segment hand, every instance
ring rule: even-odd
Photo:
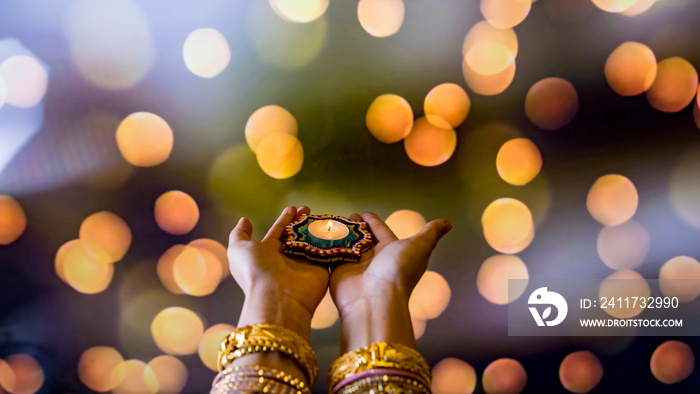
[[[283,253],[281,239],[285,227],[294,220],[310,211],[308,207],[301,207],[298,211],[294,206],[286,208],[261,241],[251,241],[252,226],[248,218],[241,218],[231,233],[228,251],[231,274],[246,295],[238,327],[263,322],[279,324],[296,332],[308,341],[310,334],[310,323],[312,315],[325,294],[329,279],[329,273],[326,267],[299,261]]]
[[[451,230],[451,222],[441,219],[432,221],[426,224],[421,232],[410,238],[399,240],[382,220],[373,213],[367,213],[362,216],[355,214],[349,218],[357,222],[363,219],[367,222],[377,241],[374,247],[363,254],[359,263],[347,263],[335,267],[330,278],[330,291],[341,317],[342,332],[341,351],[343,352],[381,341],[393,342],[415,347],[408,308],[408,300],[413,289],[427,268],[429,257],[441,237]]]

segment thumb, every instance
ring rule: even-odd
[[[252,232],[253,230],[251,222],[246,217],[242,217],[234,228],[230,234],[229,240],[229,244],[238,241],[247,241],[251,240]]]
[[[419,233],[410,238],[412,241],[416,241],[420,243],[425,247],[428,254],[436,247],[440,239],[452,229],[452,224],[449,220],[443,219],[438,219],[427,223]]]

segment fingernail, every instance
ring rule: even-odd
[[[452,224],[449,220],[445,220],[443,226],[443,235],[448,233],[452,228]]]
[[[293,214],[295,209],[297,208],[293,206],[289,206],[285,208],[285,214]]]

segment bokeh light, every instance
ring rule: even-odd
[[[184,43],[183,50],[183,56],[186,67],[193,73],[198,76],[204,78],[212,78],[220,74],[229,64],[231,57],[231,53],[230,48],[226,39],[218,30],[210,28],[201,28],[193,31],[188,35]]]
[[[141,394],[150,393],[150,389],[146,383],[146,377],[150,371],[147,369],[147,365],[142,361],[134,359],[130,359],[122,363],[121,367],[124,371],[124,376],[120,383],[112,392],[114,394]]]
[[[620,270],[606,277],[600,284],[598,298],[604,297],[609,301],[613,299],[614,307],[608,307],[603,309],[605,313],[613,317],[621,319],[625,319],[634,317],[640,314],[644,309],[644,303],[624,302],[625,303],[617,302],[618,298],[623,300],[629,297],[630,300],[635,297],[638,299],[645,299],[651,295],[651,291],[649,286],[645,279],[638,273],[632,270]]]
[[[632,181],[621,175],[611,174],[600,177],[596,180],[589,191],[586,202],[588,211],[596,221],[606,226],[616,226],[624,223],[633,217],[638,207],[638,196],[637,191]]]
[[[211,370],[217,372],[218,370],[217,360],[221,342],[229,334],[235,330],[235,327],[227,324],[219,323],[208,328],[202,335],[198,348],[198,354],[203,364]]]
[[[669,340],[658,346],[651,356],[650,366],[652,374],[661,382],[667,384],[674,384],[684,380],[691,375],[694,369],[695,359],[692,348],[687,344],[683,342],[675,340]]]
[[[533,240],[535,230],[531,212],[525,204],[518,200],[511,198],[501,198],[492,202],[484,211],[482,215],[481,221],[485,238],[487,242],[492,248],[501,253],[508,254],[518,253],[526,248]]]
[[[388,144],[397,142],[406,137],[411,131],[413,124],[413,113],[409,104],[403,97],[393,94],[383,94],[374,99],[367,110],[366,119],[366,124],[372,135],[380,141]]]
[[[598,254],[605,265],[614,270],[637,269],[647,257],[651,244],[651,239],[649,234],[643,225],[636,221],[631,220],[619,225],[611,227],[606,226],[599,232],[597,240],[597,248]]]
[[[698,104],[693,107],[693,116],[695,124],[698,129],[700,129],[700,90],[699,88]]]
[[[125,371],[124,360],[121,354],[115,348],[104,346],[95,346],[84,351],[79,359],[77,371],[80,381],[93,391],[104,392],[112,390],[117,387],[124,377]]]
[[[527,116],[534,124],[543,129],[548,130],[556,130],[565,126],[571,122],[579,110],[579,102],[578,95],[574,86],[568,81],[562,78],[555,77],[551,77],[540,80],[531,87],[526,96],[525,103],[525,112]]]
[[[433,88],[426,96],[424,102],[424,111],[426,115],[433,115],[445,120],[454,128],[463,123],[469,113],[471,105],[470,99],[464,89],[458,85],[453,83],[443,83]],[[433,117],[427,117],[428,121]]]
[[[204,330],[203,324],[200,318],[195,313],[188,309],[181,307],[168,307],[157,314],[153,320],[151,326],[151,332],[157,346],[165,353],[175,355],[185,355],[195,353]]]
[[[316,309],[312,317],[311,324],[311,329],[324,329],[332,326],[338,319],[339,313],[333,301],[329,291],[328,290]]]
[[[527,286],[529,277],[528,269],[525,264],[519,257],[512,255],[494,255],[485,260],[482,264],[477,275],[477,290],[485,299],[494,304],[499,305],[507,304],[516,300],[523,294]],[[509,287],[509,279],[517,279],[521,281],[512,283]]]
[[[491,75],[483,75],[478,73],[470,67],[465,57],[462,63],[462,70],[465,81],[471,90],[478,94],[488,96],[498,95],[506,90],[511,84],[514,78],[516,69],[516,62],[514,61],[504,70],[499,73]]]
[[[198,296],[203,296],[208,295],[214,292],[221,280],[221,263],[215,255],[207,250],[191,246],[186,246],[175,259],[173,265],[173,278],[177,286],[184,292],[189,295]]]
[[[649,10],[656,2],[656,0],[637,0],[631,7],[621,13],[624,15],[631,17],[639,15]]]
[[[481,0],[480,9],[482,14],[487,22],[497,28],[504,29],[511,28],[519,24],[526,18],[529,13],[531,8],[532,0]]]
[[[405,209],[396,211],[389,215],[385,222],[387,225],[397,237],[399,239],[404,239],[409,238],[419,233],[426,224],[425,218],[418,212]]]
[[[521,186],[527,184],[538,175],[542,167],[542,157],[540,152],[536,145],[530,140],[526,138],[516,138],[508,141],[503,144],[499,150],[496,159],[496,164],[497,170],[501,178],[506,182],[513,185]]]
[[[188,234],[198,223],[200,215],[199,209],[196,202],[191,196],[184,192],[177,190],[173,190],[165,193],[158,197],[155,203],[154,212],[155,221],[160,229],[171,234],[178,235]]]
[[[145,382],[151,393],[168,394],[173,394],[180,393],[183,389],[187,381],[188,373],[186,366],[178,359],[172,356],[166,355],[161,355],[148,362],[145,373]]]
[[[411,130],[404,140],[404,147],[408,156],[413,162],[422,166],[430,167],[442,164],[449,160],[455,150],[457,142],[457,137],[456,133],[446,121],[434,115],[427,115],[418,119],[414,122]]]
[[[400,29],[404,19],[405,12],[405,8],[403,0],[359,0],[357,12],[359,21],[364,30],[371,35],[377,37],[385,37],[393,35]]]
[[[136,112],[126,117],[119,125],[116,132],[116,139],[119,150],[125,159],[131,164],[138,167],[151,167],[162,163],[168,159],[171,153],[173,147],[174,139],[172,130],[165,120],[157,115],[147,112]]]
[[[5,102],[8,104],[16,107],[27,108],[37,105],[43,98],[46,92],[48,84],[48,76],[47,72],[44,68],[35,58],[24,55],[17,55],[9,58],[0,63],[0,79],[4,80]]]
[[[142,80],[151,68],[155,60],[155,51],[148,21],[138,4],[130,0],[116,0],[102,5],[89,0],[79,0],[72,3],[66,14],[65,25],[72,58],[81,74],[90,82],[102,88],[113,89],[124,89],[132,87]]]
[[[519,45],[517,36],[513,29],[502,29],[494,27],[486,21],[480,21],[471,28],[465,37],[463,44],[462,53],[464,57],[478,42],[487,41],[497,42],[506,46],[514,58],[518,53],[518,49]]]
[[[663,112],[672,113],[681,111],[691,103],[696,96],[698,85],[698,74],[692,64],[685,59],[680,57],[673,57],[662,60],[658,63],[656,76],[651,86],[646,92],[647,98],[651,106],[656,109]]]
[[[329,0],[269,0],[271,8],[285,21],[299,23],[306,23],[317,19],[325,13],[329,5]]]
[[[248,145],[253,152],[256,152],[258,144],[267,136],[272,133],[286,133],[295,137],[298,137],[298,126],[295,117],[287,110],[277,105],[267,105],[256,110],[249,118],[245,127],[245,137]]]
[[[112,280],[114,275],[114,266],[111,259],[106,252],[97,246],[86,241],[80,241],[80,244],[70,248],[66,253],[62,266],[66,283],[80,293],[89,294],[94,294],[102,292],[108,287]]]
[[[176,244],[169,248],[162,254],[157,263],[157,273],[160,280],[164,287],[173,294],[183,294],[184,292],[179,286],[175,280],[174,271],[175,260],[182,254],[186,247],[185,245]]]
[[[409,310],[412,317],[425,320],[437,318],[448,306],[451,296],[451,292],[450,287],[446,280],[437,272],[428,270],[423,275],[414,289],[409,299]]]
[[[473,367],[469,364],[457,358],[445,358],[436,364],[432,369],[433,381],[432,379],[431,390],[435,393],[463,393],[468,394],[473,393],[476,387],[477,379],[476,373]]]
[[[603,368],[598,358],[595,354],[586,350],[572,352],[566,356],[560,364],[559,373],[559,378],[563,386],[569,391],[575,393],[587,393],[594,389],[599,383],[603,376]]]
[[[0,245],[8,245],[16,240],[24,233],[27,224],[27,220],[23,209],[19,203],[12,197],[7,195],[0,195]]]
[[[269,134],[261,140],[257,147],[256,154],[258,164],[263,171],[269,176],[276,179],[284,179],[289,178],[297,174],[301,169],[303,164],[304,156],[303,148],[301,143],[295,136],[285,133],[276,132]]]
[[[671,259],[664,263],[659,272],[659,284],[662,294],[667,297],[677,297],[680,302],[691,302],[697,299],[700,294],[700,262],[691,257],[685,256],[679,256]]]
[[[13,392],[14,390],[16,380],[14,372],[9,364],[2,359],[0,359],[0,394],[5,394],[5,392]]]
[[[605,11],[613,13],[620,13],[632,7],[638,0],[592,0],[593,3],[599,8]]]
[[[656,58],[652,50],[645,45],[637,42],[628,41],[622,44],[615,49],[609,56],[606,61],[604,68],[605,77],[610,87],[618,94],[622,96],[634,96],[643,93],[649,89],[654,81],[657,73],[657,65]]]
[[[80,227],[79,234],[80,240],[84,241],[84,245],[89,248],[95,246],[106,252],[110,259],[109,263],[121,260],[127,252],[131,244],[132,238],[131,230],[123,219],[111,212],[107,211],[101,211],[87,217],[82,223]]]
[[[212,239],[205,238],[201,238],[190,242],[188,245],[199,249],[203,249],[213,254],[214,256],[219,262],[221,266],[221,280],[224,280],[230,276],[229,264],[226,247],[219,242]]]
[[[669,184],[669,195],[673,209],[678,216],[685,222],[696,228],[700,228],[700,179],[697,175],[700,171],[700,149],[696,148],[684,153],[679,160],[674,171]]]
[[[487,39],[478,42],[471,47],[466,53],[465,58],[468,66],[476,73],[482,75],[493,75],[501,73],[509,67],[515,60],[515,56],[511,51],[507,45],[501,42]]]
[[[527,382],[527,374],[523,366],[516,360],[509,358],[501,358],[490,363],[485,369],[483,373],[482,380],[483,388],[486,393],[519,393],[524,389]]]
[[[14,377],[14,386],[6,389],[12,393],[17,394],[32,394],[38,392],[44,384],[45,380],[45,376],[42,367],[32,355],[17,353],[6,357],[5,361],[12,370]]]

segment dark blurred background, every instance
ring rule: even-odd
[[[37,361],[44,378],[38,392],[91,392],[77,370],[82,353],[95,345],[115,348],[125,360],[149,361],[163,354],[150,332],[153,319],[162,309],[179,305],[196,313],[205,329],[221,322],[235,326],[244,295],[232,279],[223,280],[214,293],[199,297],[170,292],[156,273],[158,260],[171,246],[209,237],[225,246],[229,232],[240,216],[250,217],[260,238],[285,205],[310,205],[312,212],[344,215],[371,210],[383,218],[403,208],[418,212],[426,219],[449,218],[455,227],[433,254],[429,269],[440,274],[450,286],[449,304],[439,316],[428,321],[417,346],[433,366],[448,356],[465,360],[477,373],[476,392],[483,392],[481,373],[491,361],[505,356],[518,360],[528,373],[526,392],[563,392],[558,365],[570,352],[587,348],[598,356],[605,372],[597,392],[698,392],[700,383],[698,371],[674,386],[660,383],[649,370],[650,356],[667,339],[679,339],[699,353],[698,337],[508,337],[507,306],[490,303],[477,291],[476,278],[481,263],[496,253],[485,240],[480,217],[490,202],[503,197],[517,198],[531,209],[535,228],[534,241],[518,255],[533,278],[604,278],[614,272],[602,262],[596,245],[601,226],[585,208],[588,191],[599,176],[618,173],[632,180],[640,200],[634,218],[649,233],[649,251],[636,271],[648,279],[658,279],[660,266],[675,256],[700,257],[700,229],[691,217],[700,210],[700,165],[700,132],[693,119],[694,101],[676,114],[653,109],[644,94],[624,98],[610,89],[603,71],[607,57],[623,42],[636,41],[649,46],[658,61],[678,55],[697,67],[700,63],[697,23],[700,3],[689,0],[659,1],[647,11],[634,17],[603,11],[587,0],[570,0],[577,5],[560,12],[562,0],[537,0],[524,21],[514,27],[519,43],[514,80],[502,93],[491,96],[477,94],[466,84],[462,71],[464,37],[483,17],[477,0],[405,1],[405,17],[398,33],[381,38],[368,34],[358,22],[357,1],[332,1],[321,17],[308,23],[285,22],[266,1],[111,1],[107,2],[26,0],[0,3],[0,62],[19,53],[35,57],[48,73],[47,90],[39,103],[24,109],[7,103],[0,110],[0,194],[13,196],[26,214],[27,228],[18,240],[0,248],[0,358],[10,360],[13,354],[27,354]],[[442,165],[424,168],[408,159],[402,143],[386,145],[374,138],[365,125],[366,110],[379,94],[392,93],[406,98],[416,118],[422,116],[424,96],[435,86],[448,81],[463,86],[472,102],[468,117],[457,129],[456,152]],[[58,277],[54,263],[60,246],[78,237],[84,219],[103,210],[122,217],[134,237],[125,256],[114,264],[114,276],[106,289],[96,294],[82,294]],[[304,158],[301,170],[287,179],[275,179],[262,172],[243,134],[250,114],[271,103],[283,107],[296,117]],[[122,119],[139,110],[159,115],[171,127],[175,141],[168,161],[153,167],[135,167],[126,162],[115,142],[115,133]],[[577,89],[579,109],[572,121],[558,130],[543,130],[529,120],[523,107],[530,86],[546,77],[563,77]],[[189,71],[183,59],[183,44],[193,29],[214,28],[226,38],[231,54],[227,68],[212,78],[202,78]],[[528,138],[538,146],[543,162],[542,171],[526,186],[513,186],[500,179],[495,158],[503,142],[516,137]],[[184,191],[196,201],[201,215],[192,232],[174,236],[160,229],[153,217],[155,200],[170,189]],[[196,353],[176,356],[188,373],[182,392],[207,392],[214,375]],[[322,372],[338,354],[339,322],[312,332]],[[674,204],[672,195],[679,195],[691,204]]]

